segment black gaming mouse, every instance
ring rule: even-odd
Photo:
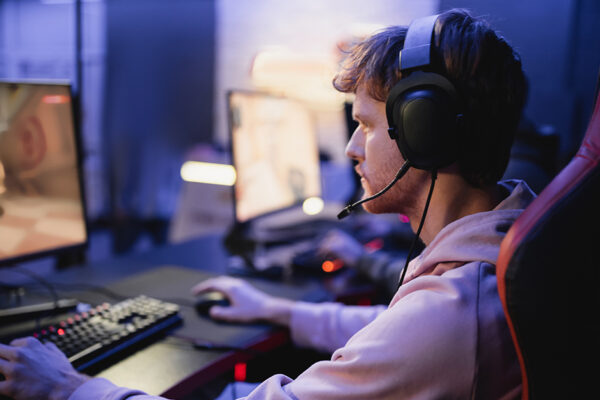
[[[200,293],[197,297],[195,301],[195,308],[197,313],[204,316],[208,316],[210,308],[215,305],[222,306],[229,306],[230,302],[226,295],[219,291],[214,290]]]

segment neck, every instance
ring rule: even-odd
[[[439,172],[429,207],[420,237],[425,244],[429,244],[438,233],[447,225],[465,216],[473,214],[492,210],[499,202],[499,196],[496,186],[482,189],[473,187],[456,173]],[[418,205],[409,216],[411,221],[411,228],[416,232],[422,216],[431,181],[430,177],[420,192]]]

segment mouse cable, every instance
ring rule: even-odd
[[[260,355],[266,353],[263,351],[254,349],[235,346],[198,339],[191,337],[174,333],[170,335],[170,337],[178,339],[188,344],[191,344],[194,348],[199,350],[218,351],[233,351],[245,353],[255,355]]]

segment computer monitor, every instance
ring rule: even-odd
[[[318,146],[315,122],[310,112],[305,105],[292,99],[256,91],[233,90],[228,92],[229,123],[233,162],[237,175],[234,187],[234,209],[237,222],[244,222],[294,206],[311,197],[321,197],[321,180],[320,176]]]
[[[86,246],[88,238],[82,183],[81,163],[78,138],[70,84],[63,82],[14,82],[0,81],[0,265],[12,265],[19,262]]]

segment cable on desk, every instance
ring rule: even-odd
[[[207,341],[190,337],[183,335],[175,334],[170,334],[169,338],[177,339],[181,341],[186,344],[190,345],[194,348],[199,350],[218,351],[233,351],[245,353],[255,355],[261,355],[266,353],[264,351],[236,346],[234,346]],[[175,345],[178,343],[170,343]]]
[[[167,344],[169,339],[176,339],[180,342],[172,342],[169,344],[177,346],[183,344],[188,346],[191,345],[194,349],[212,351],[210,350],[219,351],[233,351],[257,356],[265,354],[266,351],[227,345],[219,344],[213,342],[205,341],[182,335],[172,334],[167,338]],[[236,379],[226,386],[225,390],[230,389],[231,391],[231,399],[234,400],[238,398],[237,393]]]
[[[113,299],[121,301],[131,297],[131,294],[127,295],[123,295],[105,288],[101,286],[91,284],[83,283],[75,283],[71,284],[65,283],[55,283],[56,286],[68,291],[71,290],[85,290],[94,291],[105,295]],[[169,297],[161,297],[152,295],[153,298],[166,302],[174,303],[180,306],[184,307],[193,308],[195,307],[194,302],[190,300],[185,298]]]
[[[16,268],[11,270],[11,272],[16,272],[20,274],[24,275],[32,279],[40,284],[46,288],[50,293],[52,297],[52,301],[54,304],[54,310],[58,310],[60,307],[58,294],[54,286],[47,280],[38,274],[28,270]],[[38,329],[41,325],[41,320],[48,315],[35,317],[36,329]],[[26,285],[19,285],[24,288]],[[51,310],[46,313],[51,314]]]
[[[73,291],[86,290],[100,293],[111,299],[121,301],[131,297],[131,294],[127,295],[123,295],[101,286],[85,283],[75,283],[47,282],[55,287],[63,291]],[[155,296],[151,296],[159,300],[174,303],[182,307],[195,308],[193,301],[185,298],[164,298]]]
[[[11,272],[16,272],[29,277],[36,281],[42,285],[47,288],[50,293],[57,308],[58,306],[59,297],[53,285],[48,281],[39,275],[31,271],[24,269],[12,269]]]

